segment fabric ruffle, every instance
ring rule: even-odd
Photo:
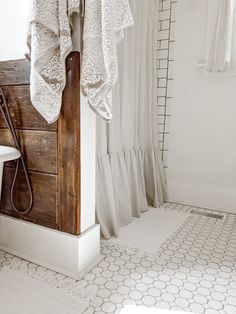
[[[140,217],[141,212],[148,210],[149,206],[158,207],[163,203],[167,196],[165,174],[158,147],[152,146],[153,147],[135,149],[128,151],[99,155],[97,157],[97,174],[96,209],[98,221],[104,238],[109,239],[113,235],[118,236],[119,228],[130,223],[133,217]]]

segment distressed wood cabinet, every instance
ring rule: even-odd
[[[14,162],[6,163],[4,169],[2,197],[0,205],[0,213],[75,235],[80,235],[80,55],[76,52],[72,52],[67,59],[67,84],[63,96],[62,110],[58,122],[50,125],[48,125],[31,104],[30,99],[30,88],[29,84],[30,70],[30,63],[26,60],[20,60],[0,62],[0,85],[2,86],[8,102],[10,111],[21,145],[22,150],[25,156],[33,189],[34,201],[34,205],[32,211],[27,215],[23,216],[14,212],[11,207],[9,193],[14,171]],[[18,206],[27,207],[28,197],[24,175],[20,171],[17,181],[15,193],[15,199]],[[11,134],[7,128],[0,112],[0,145],[5,145],[14,146]]]

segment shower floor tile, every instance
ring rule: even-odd
[[[147,254],[142,251],[128,248],[124,246],[105,242],[101,245],[104,258],[84,279],[90,285],[96,284],[98,288],[98,294],[90,308],[84,313],[122,313],[127,305],[140,306],[146,306],[151,308],[168,309],[197,313],[216,314],[236,314],[236,215],[222,214],[224,219],[218,219],[196,214],[190,215],[177,231],[161,246],[155,254]],[[212,211],[183,205],[166,203],[164,207],[169,210],[189,212],[193,209],[200,213],[212,213]],[[92,273],[97,277],[91,280]]]
[[[90,290],[97,289],[97,292],[85,314],[96,313],[129,313],[128,309],[133,307],[132,313],[152,313],[162,313],[161,309],[168,309],[187,312],[213,314],[236,314],[236,215],[228,214],[223,214],[223,220],[194,213],[189,215],[187,219],[179,228],[155,253],[149,254],[143,251],[107,242],[102,242],[102,250],[103,260],[99,263],[80,281],[76,281],[72,284]],[[175,211],[189,212],[193,209],[200,213],[213,213],[210,211],[177,204],[165,204],[165,208]],[[60,286],[71,284],[71,280],[62,275]],[[26,263],[25,267],[32,267],[33,263]],[[8,259],[15,258],[6,253]],[[73,292],[73,285],[69,288]]]

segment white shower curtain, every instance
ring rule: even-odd
[[[232,8],[232,23],[231,21],[232,33],[230,43],[230,68],[232,69],[236,69],[236,0],[233,0],[231,10]]]
[[[213,3],[218,6],[217,10],[217,14],[213,37],[209,51],[207,66],[207,71],[212,72],[224,72],[234,70],[236,67],[236,4],[236,0],[214,0]]]
[[[96,209],[98,222],[100,223],[103,236],[108,239],[113,235],[117,236],[120,227],[130,223],[133,217],[139,217],[141,212],[147,210],[150,205],[156,207],[163,203],[166,195],[166,185],[165,176],[158,145],[158,131],[156,93],[156,37],[158,10],[158,0],[129,0],[134,18],[134,26],[126,30],[124,40],[119,49],[119,76],[118,81],[113,91],[113,121],[109,124],[100,119],[97,120],[97,176]]]

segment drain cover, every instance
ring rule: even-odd
[[[191,214],[203,216],[210,218],[219,219],[224,219],[224,215],[217,214],[204,212],[196,210],[191,210],[190,213]]]

